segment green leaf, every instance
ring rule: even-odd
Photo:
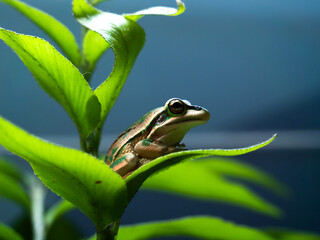
[[[0,159],[0,174],[3,174],[8,176],[18,181],[21,181],[22,177],[22,173],[19,171],[18,167],[13,164],[8,162],[8,160],[1,158]]]
[[[95,91],[95,93],[101,104],[101,120],[100,125],[102,125],[105,119],[115,102],[129,74],[137,56],[144,45],[145,37],[144,30],[136,23],[120,15],[99,11],[90,5],[84,0],[73,0],[73,11],[76,18],[81,24],[87,28],[100,34],[108,43],[114,52],[115,58],[115,64],[112,72],[109,76]]]
[[[85,55],[89,65],[87,69],[90,73],[94,71],[95,66],[97,62],[103,54],[109,47],[109,44],[102,38],[100,34],[92,31],[88,31],[84,38],[83,49],[84,55]],[[185,8],[184,4],[179,0],[177,1],[178,9],[167,7],[154,7],[129,14],[124,14],[125,18],[135,21],[146,15],[158,15],[171,16],[175,16],[179,15],[184,12]],[[95,1],[89,1],[93,6],[104,0],[97,0]]]
[[[97,237],[96,234],[95,234],[90,237],[83,240],[96,240]],[[117,238],[118,240],[120,239],[118,238]]]
[[[180,162],[187,161],[204,157],[211,156],[232,156],[241,155],[250,152],[254,151],[267,145],[272,142],[276,138],[276,133],[274,136],[266,141],[259,144],[244,148],[234,149],[215,149],[195,150],[191,150],[173,153],[160,157],[154,160],[149,163],[144,165],[135,171],[130,175],[126,179],[127,185],[128,187],[129,199],[131,199],[145,180],[154,173]]]
[[[77,66],[79,66],[81,59],[77,43],[74,36],[67,27],[53,17],[46,13],[42,11],[28,5],[20,1],[14,0],[0,0],[0,1],[5,3],[11,6],[20,12],[28,18],[51,37],[59,46],[70,60]]]
[[[98,229],[103,228],[121,216],[124,209],[127,204],[126,185],[122,178],[104,163],[90,155],[80,151],[59,146],[45,141],[31,135],[17,127],[0,117],[0,144],[13,153],[20,156],[29,162],[37,176],[41,179],[44,184],[54,192],[76,206],[82,211],[91,219]]]
[[[97,98],[83,76],[74,65],[63,56],[52,46],[44,40],[36,37],[19,34],[0,28],[0,38],[15,51],[34,76],[42,88],[52,97],[64,107],[78,128],[81,135],[87,136],[95,129],[100,119],[100,105]]]
[[[45,216],[45,224],[47,229],[51,227],[58,218],[59,218],[66,213],[75,208],[75,206],[69,202],[65,200],[61,200],[51,207],[47,212]]]
[[[265,232],[276,240],[320,240],[320,235],[312,233],[300,231],[284,229],[271,228],[269,229]]]
[[[0,239],[3,240],[23,240],[22,236],[21,236],[11,228],[0,223]]]
[[[89,3],[93,5],[96,5],[102,2],[107,1],[109,0],[89,0]]]
[[[27,194],[26,193],[17,181],[10,177],[1,173],[0,174],[0,197],[3,197],[13,201],[17,203],[27,209],[31,208],[30,207],[30,202]]]
[[[176,0],[178,7],[177,9],[169,7],[163,7],[159,6],[157,7],[153,7],[139,11],[134,13],[128,14],[124,14],[124,16],[128,19],[135,21],[146,15],[154,15],[173,16],[177,16],[181,14],[185,11],[185,7],[184,3],[180,0]]]
[[[216,157],[212,158],[208,157],[202,161],[197,161],[193,163],[199,167],[200,164],[202,168],[206,168],[208,170],[216,173],[224,177],[231,177],[246,180],[256,184],[258,184],[269,189],[271,191],[275,193],[283,196],[287,195],[289,191],[287,187],[280,182],[274,179],[274,178],[258,169],[239,161],[235,161],[234,159],[218,158]]]
[[[202,239],[221,240],[270,240],[274,239],[262,232],[253,228],[239,225],[216,218],[203,216],[197,217],[190,217],[166,221],[162,221],[139,224],[120,227],[118,238],[120,240],[124,240],[128,239],[133,240],[140,240],[149,239],[153,237],[174,236],[182,236],[193,237]]]
[[[109,45],[101,35],[93,31],[89,30],[86,34],[83,41],[83,52],[89,65],[87,68],[91,75],[94,70],[97,62],[103,54],[109,47]]]
[[[215,173],[210,168],[206,168],[206,165],[200,163],[204,161],[193,161],[181,164],[163,171],[150,177],[144,182],[143,187],[147,189],[165,191],[190,197],[200,198],[206,200],[220,201],[233,204],[244,207],[266,214],[277,217],[280,215],[280,210],[257,196],[251,191],[243,185],[229,182],[225,180]]]

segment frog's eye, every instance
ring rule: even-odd
[[[185,104],[182,100],[178,99],[174,99],[170,101],[168,105],[169,111],[173,114],[180,114],[184,112],[185,110],[185,106],[186,108]]]

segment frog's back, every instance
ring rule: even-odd
[[[120,134],[110,147],[105,158],[105,162],[109,165],[116,159],[121,155],[132,150],[135,144],[142,139],[146,138],[150,132],[152,127],[155,124],[152,122],[156,121],[158,115],[162,112],[163,108],[157,108],[147,113],[136,122],[130,126],[130,127]]]

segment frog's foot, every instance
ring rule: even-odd
[[[182,150],[187,150],[186,147],[187,146],[183,143],[179,144],[178,143],[177,148],[178,148]]]
[[[173,146],[168,147],[168,153],[178,152],[179,151],[183,151],[187,150],[185,144],[183,143],[179,144],[177,144]]]
[[[171,153],[183,151],[187,150],[188,149],[182,148],[185,146],[180,147],[180,145],[175,145],[177,146],[171,146],[167,148],[167,150],[166,154],[170,154]]]
[[[140,158],[139,161],[138,165],[137,163],[138,167],[140,167],[152,161],[151,159],[144,158]]]
[[[139,158],[138,162],[137,163],[134,168],[131,169],[128,173],[123,176],[123,179],[125,179],[131,174],[142,166],[152,161],[152,160],[144,158]]]
[[[128,173],[133,169],[135,168],[137,164],[139,159],[135,155],[131,153],[127,153],[115,161],[111,166],[113,170],[121,176],[125,176]]]

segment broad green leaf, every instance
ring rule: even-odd
[[[83,49],[84,55],[85,55],[89,65],[87,70],[91,73],[94,69],[97,62],[103,54],[109,47],[109,45],[101,36],[101,35],[92,31],[88,31],[84,38]],[[126,18],[135,21],[146,15],[157,15],[172,16],[176,16],[183,13],[185,9],[184,4],[179,0],[177,1],[178,9],[167,7],[154,7],[136,12],[136,13],[127,14],[123,14]],[[90,4],[96,5],[103,0],[97,0],[95,1],[89,1]]]
[[[214,173],[211,169],[207,168],[203,165],[195,163],[203,161],[191,161],[165,170],[148,178],[143,185],[144,188],[165,191],[186,196],[209,200],[226,202],[251,209],[262,213],[274,216],[279,216],[280,210],[257,196],[254,193],[244,186],[239,184],[229,182],[223,179],[218,175]]]
[[[196,167],[201,167],[225,177],[231,177],[246,180],[260,185],[267,188],[271,191],[275,192],[277,194],[282,195],[286,195],[289,191],[286,186],[269,175],[258,169],[242,162],[231,159],[213,157],[213,158],[209,157],[201,161],[197,161],[193,162]]]
[[[142,17],[146,15],[155,15],[172,16],[176,16],[181,14],[185,11],[185,7],[184,3],[180,0],[176,0],[178,7],[177,9],[169,7],[160,7],[162,6],[153,7],[136,12],[135,13],[125,14],[123,15],[128,19],[132,19],[130,20],[136,21]]]
[[[0,239],[3,240],[23,240],[22,236],[21,236],[11,228],[0,223]]]
[[[101,104],[101,126],[116,100],[129,74],[137,56],[144,45],[145,37],[144,30],[136,23],[120,15],[100,11],[91,6],[84,0],[73,0],[73,11],[76,18],[82,25],[89,29],[98,33],[103,37],[113,50],[115,57],[115,64],[112,72],[109,76],[95,91],[95,93]]]
[[[52,97],[64,107],[78,128],[79,131],[82,136],[87,136],[95,129],[100,119],[100,105],[97,98],[83,76],[74,65],[58,52],[54,47],[44,40],[36,37],[20,34],[0,28],[0,38],[15,51],[34,76],[42,88]]]
[[[103,228],[115,219],[120,217],[127,203],[126,186],[122,178],[104,163],[90,155],[80,151],[59,146],[45,141],[33,136],[0,117],[0,144],[13,153],[20,156],[30,163],[36,175],[41,179],[44,184],[54,192],[76,206],[90,218],[98,228]]]
[[[204,157],[211,156],[232,156],[241,155],[250,152],[254,151],[267,145],[272,142],[276,138],[276,133],[274,136],[266,141],[259,144],[244,148],[234,149],[213,149],[195,150],[191,150],[173,153],[160,157],[141,167],[135,171],[130,175],[126,179],[127,185],[128,187],[129,199],[131,199],[145,180],[154,173],[180,162],[187,161]]]
[[[320,235],[318,234],[317,234],[301,231],[294,230],[282,229],[273,228],[275,229],[270,229],[265,232],[276,240],[320,240]]]
[[[13,164],[8,162],[8,160],[1,158],[0,159],[0,174],[3,174],[8,176],[18,181],[20,181],[22,177],[22,174],[17,167]]]
[[[30,202],[27,194],[16,180],[4,174],[0,173],[0,197],[2,197],[8,199],[17,203],[27,209],[29,209],[30,206]]]
[[[190,217],[165,221],[152,222],[120,227],[118,235],[118,240],[124,240],[128,239],[133,240],[141,240],[150,239],[154,237],[175,236],[180,236],[193,237],[201,239],[220,240],[271,240],[273,239],[266,234],[260,231],[250,227],[239,225],[216,218],[204,216],[197,217]]]
[[[28,18],[51,37],[59,46],[70,60],[77,66],[79,66],[81,58],[78,47],[77,43],[74,36],[67,27],[53,17],[46,13],[40,10],[30,6],[20,1],[14,0],[0,0],[0,2],[3,2],[11,6],[20,12]]]
[[[94,70],[97,62],[103,54],[109,47],[109,45],[103,37],[99,34],[93,31],[89,30],[85,35],[83,42],[83,52],[86,58],[88,66],[87,69],[91,75]]]
[[[75,208],[75,206],[69,202],[65,200],[62,200],[58,202],[48,210],[45,216],[45,224],[47,228],[50,228],[56,220],[66,213]]]

